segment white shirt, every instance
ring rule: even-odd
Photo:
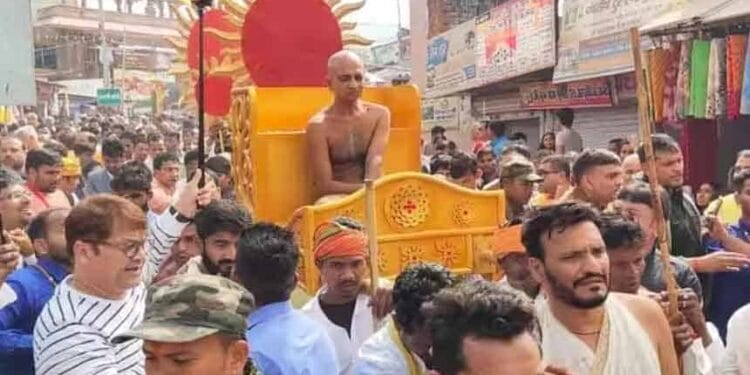
[[[0,309],[16,301],[17,296],[14,290],[6,283],[2,283],[0,286]]]
[[[40,314],[34,329],[34,340],[33,344],[36,375],[94,375],[145,375],[145,358],[142,352],[142,340],[131,340],[115,345],[110,341],[113,337],[133,328],[142,322],[145,309],[146,286],[158,270],[159,265],[166,257],[185,225],[179,222],[167,211],[150,224],[146,244],[147,259],[144,265],[142,278],[144,282],[128,291],[125,298],[117,300],[105,299],[78,291],[71,285],[72,275],[63,280],[56,288],[52,297]]]
[[[726,353],[722,364],[721,375],[750,375],[750,303],[736,311],[729,320],[727,328],[727,340]]]
[[[411,375],[406,354],[393,339],[392,322],[389,322],[389,324],[379,330],[364,343],[360,349],[354,364],[354,375],[379,375],[386,374]],[[417,375],[426,374],[426,366],[419,356],[409,352],[408,354],[413,359],[416,366]]]
[[[581,137],[579,133],[571,128],[567,128],[563,126],[561,131],[556,134],[556,140],[555,144],[558,151],[561,150],[561,147],[564,147],[564,153],[573,152],[581,152],[583,148],[583,142]]]
[[[345,329],[330,321],[320,306],[320,299],[321,292],[325,289],[321,289],[315,296],[302,307],[301,311],[307,316],[322,325],[326,330],[334,345],[338,359],[338,362],[341,375],[353,375],[353,363],[359,349],[366,340],[375,333],[376,328],[370,305],[369,307],[370,296],[361,293],[357,298],[353,314],[351,328],[350,326],[351,338]],[[383,322],[377,322],[379,326]]]

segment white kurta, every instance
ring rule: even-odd
[[[398,342],[394,339],[395,329],[391,320],[387,325],[379,330],[364,343],[360,349],[354,364],[354,375],[381,375],[385,374],[404,375],[424,375],[427,371],[424,362],[416,355],[408,351],[405,347],[402,342]]]
[[[350,328],[351,338],[345,329],[331,322],[320,307],[319,297],[323,289],[321,289],[315,296],[302,307],[301,311],[310,318],[322,325],[325,328],[334,344],[338,360],[339,367],[341,375],[349,375],[353,374],[353,363],[359,349],[366,340],[374,333],[376,329],[371,307],[369,306],[370,296],[361,293],[357,298],[353,314],[352,323]]]
[[[628,375],[639,374],[657,375],[661,373],[660,364],[656,349],[650,338],[642,326],[632,314],[616,297],[611,295],[604,304],[606,316],[609,326],[608,330],[603,330],[599,340],[601,345],[603,340],[608,340],[608,350],[602,353],[599,359],[604,361],[602,374],[593,374],[593,369],[597,360],[596,353],[555,318],[546,301],[536,301],[539,320],[542,330],[542,344],[544,359],[546,363],[566,368],[575,374],[590,375]],[[603,338],[608,334],[608,339]]]

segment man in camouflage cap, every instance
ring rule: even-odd
[[[517,157],[506,162],[501,166],[500,185],[505,192],[506,204],[506,217],[511,225],[520,220],[528,207],[528,203],[533,193],[535,183],[544,179],[536,173],[533,163],[524,158]]]
[[[245,337],[247,318],[254,308],[254,297],[239,284],[218,276],[198,274],[194,275],[180,275],[166,279],[151,286],[148,294],[144,321],[133,329],[113,339],[115,343],[133,339],[143,339],[143,352],[146,356],[146,372],[150,375],[202,375],[206,374],[225,375],[257,374],[250,362],[245,370],[249,350]]]

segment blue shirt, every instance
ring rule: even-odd
[[[750,269],[744,269],[737,272],[721,272],[713,274],[712,297],[708,310],[708,319],[716,325],[722,337],[726,337],[727,324],[729,319],[736,310],[750,302]],[[732,226],[731,224],[727,229],[730,236],[740,239],[746,242],[750,243],[750,223],[740,221]],[[724,250],[720,244],[713,240],[708,239],[707,244],[708,252],[714,252]]]
[[[500,137],[496,138],[491,141],[490,144],[492,151],[495,156],[496,157],[500,157],[503,150],[504,150],[506,143],[507,139],[504,135]]]
[[[259,371],[265,375],[335,375],[339,373],[336,354],[333,344],[326,331],[315,322],[294,309],[289,301],[285,301],[262,306],[250,315],[247,337],[250,347],[250,357],[255,363]]]
[[[17,298],[14,302],[0,309],[0,374],[9,375],[34,374],[33,351],[33,329],[36,321],[43,308],[50,299],[56,286],[68,275],[68,271],[59,263],[47,257],[39,257],[37,265],[46,271],[47,275],[34,266],[28,265],[10,274],[6,281],[16,294]],[[48,277],[52,277],[52,282]]]

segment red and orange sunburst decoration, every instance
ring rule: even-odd
[[[364,0],[352,3],[344,3],[340,0],[219,0],[218,8],[207,10],[204,16],[204,50],[206,105],[206,113],[211,116],[222,117],[228,114],[231,102],[231,92],[233,88],[255,85],[265,87],[325,86],[326,61],[332,54],[346,46],[355,45],[365,46],[373,42],[355,33],[356,23],[342,20],[348,15],[364,7]],[[176,75],[183,91],[181,103],[188,106],[195,106],[199,63],[197,14],[188,0],[183,0],[183,4],[172,7],[179,21],[181,38],[167,39],[178,51],[178,56],[173,65],[171,72]]]

